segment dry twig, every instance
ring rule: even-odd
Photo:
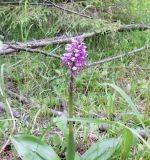
[[[71,13],[85,18],[94,19],[92,17],[82,14],[72,10],[68,9],[56,4],[51,1],[46,1],[46,3],[50,4],[54,7],[69,13]]]
[[[13,92],[10,90],[6,90],[7,94],[11,97],[13,97],[18,100],[24,104],[28,104],[29,102],[29,100],[25,97],[22,95],[18,95],[18,94]]]
[[[127,53],[116,55],[118,56],[109,57],[99,61],[92,63],[86,66],[88,67],[84,68],[87,69],[91,67],[100,65],[104,63],[109,62],[114,60],[124,58],[122,57],[134,55],[139,52],[141,52],[147,49],[150,49],[150,46],[144,46],[144,47],[137,49],[134,50]]]
[[[143,31],[149,29],[150,29],[150,26],[143,24],[128,24],[130,25],[121,26],[120,29],[119,27],[117,31],[120,32],[132,31],[137,30]]]
[[[30,41],[26,43],[17,42],[15,46],[13,43],[4,43],[1,47],[3,48],[0,51],[0,55],[5,55],[9,54],[14,53],[21,50],[28,50],[28,52],[30,48],[33,49],[40,47],[43,47],[49,45],[56,44],[67,43],[70,39],[79,37],[82,38],[89,38],[99,33],[95,32],[91,32],[89,33],[85,33],[73,36],[68,36],[62,35],[64,36],[59,36],[52,38],[42,39],[38,40]],[[121,26],[115,31],[121,32],[125,32],[133,30],[143,30],[150,29],[150,27],[146,25],[137,24],[133,24],[131,25],[127,25]],[[36,50],[30,50],[30,52],[36,52]],[[39,52],[41,53],[44,51],[37,51],[39,54]],[[16,49],[13,48],[9,46],[14,46]],[[45,54],[47,55],[47,53],[42,53]],[[18,48],[18,51],[17,49]]]
[[[15,49],[17,51],[25,51],[33,53],[39,53],[45,56],[48,56],[60,59],[62,59],[62,57],[58,55],[53,54],[45,52],[40,50],[29,48],[19,47],[21,46],[10,45],[10,48]]]
[[[11,5],[15,5],[13,6],[18,5],[16,6],[20,5],[24,5],[26,3],[22,2],[0,2],[0,5],[6,6]],[[45,3],[41,3],[39,2],[37,3],[30,3],[30,5],[36,6],[40,5],[44,5],[45,7]],[[51,4],[47,4],[49,6],[53,6]]]
[[[58,9],[62,10],[66,12],[74,14],[85,18],[94,19],[92,17],[82,14],[72,10],[68,9],[56,4],[51,1],[46,1],[42,3],[29,3],[29,5],[36,6],[40,6],[38,5],[43,6],[54,7]],[[17,6],[21,5],[24,5],[26,3],[22,2],[0,2],[0,5],[19,5]]]

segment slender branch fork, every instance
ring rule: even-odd
[[[20,50],[24,48],[34,48],[34,49],[39,47],[43,47],[49,45],[56,44],[67,43],[71,38],[76,39],[77,37],[84,38],[88,38],[93,36],[97,33],[95,32],[91,32],[89,33],[85,33],[78,35],[72,36],[74,37],[65,36],[65,35],[52,38],[43,39],[31,41],[30,41],[26,43],[18,42],[17,41],[15,45],[11,43],[4,43],[2,47],[4,49],[0,50],[0,55],[5,55],[9,54],[14,53],[17,51],[16,47],[19,47],[20,49]],[[13,45],[16,48],[12,48]]]
[[[68,9],[56,4],[51,1],[46,1],[42,3],[30,3],[30,5],[36,6],[40,6],[38,5],[43,6],[54,7],[63,11],[73,14],[86,18],[93,19],[93,18],[84,14],[79,13],[75,11]],[[22,5],[25,3],[21,2],[0,2],[0,5]]]
[[[84,33],[72,36],[68,36],[64,35],[51,38],[42,39],[38,40],[30,41],[26,43],[18,42],[16,42],[15,47],[19,47],[21,49],[17,51],[19,51],[24,48],[34,48],[34,49],[39,47],[43,47],[48,45],[57,44],[66,43],[71,39],[76,39],[77,37],[84,38],[82,39],[93,37],[93,36],[99,34],[96,32],[90,32],[88,33]],[[121,26],[116,29],[116,32],[127,32],[135,30],[143,30],[150,29],[150,26],[142,24],[131,24],[129,25],[125,25]],[[9,47],[15,44],[12,43],[5,43],[1,45],[2,49],[1,51],[0,49],[0,55],[5,55],[13,53],[14,53],[18,50],[11,48],[13,47]],[[107,34],[107,31],[106,32]]]
[[[19,47],[14,45],[10,45],[10,48],[14,49],[18,51],[26,51],[32,53],[39,53],[45,56],[48,56],[53,57],[58,59],[62,59],[62,57],[58,55],[45,52],[41,50],[33,49],[29,48]]]
[[[144,47],[133,50],[126,53],[123,53],[116,56],[108,57],[99,61],[91,63],[92,64],[87,65],[85,69],[88,69],[92,67],[101,65],[101,64],[109,62],[115,60],[124,58],[126,56],[132,56],[136,54],[145,50],[146,50],[150,49],[150,46],[148,45],[146,46],[144,46]],[[51,54],[40,50],[28,48],[18,47],[14,45],[13,47],[13,45],[11,46],[9,46],[17,51],[17,52],[22,51],[26,51],[32,53],[41,53],[43,55],[52,57],[57,59],[62,60],[62,57],[58,55],[54,54]]]
[[[23,2],[0,2],[0,5],[5,5],[3,6],[8,5],[23,5],[25,3]],[[41,3],[37,2],[39,3],[31,3],[29,4],[35,6],[40,5],[45,5],[45,3]],[[50,3],[49,6],[52,6]]]
[[[106,58],[102,60],[95,62],[92,63],[86,66],[88,67],[84,68],[86,69],[96,66],[100,65],[104,63],[119,59],[121,59],[126,56],[131,56],[136,54],[145,50],[150,49],[150,46],[144,46],[144,47],[133,50],[126,53],[120,54],[116,56]]]
[[[51,1],[46,1],[46,3],[49,3],[54,7],[69,13],[72,13],[79,16],[86,18],[93,19],[92,17],[82,14],[72,10],[65,8],[64,8],[61,6],[56,4]]]

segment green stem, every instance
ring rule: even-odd
[[[68,138],[67,153],[67,160],[74,160],[75,156],[75,150],[74,135],[73,126],[73,122],[69,121],[69,133]],[[69,85],[69,107],[68,105],[69,109],[68,107],[69,118],[73,118],[73,98],[74,82],[74,78],[71,72],[71,75]]]
[[[69,109],[68,107],[69,111],[69,118],[72,118],[73,116],[73,97],[74,83],[74,79],[72,75],[71,74],[69,85]]]
[[[146,115],[149,115],[150,113],[150,83],[148,83],[148,87],[147,96],[147,102],[146,111]]]

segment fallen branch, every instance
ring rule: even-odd
[[[143,31],[149,29],[150,29],[150,26],[149,26],[142,24],[128,24],[130,25],[121,26],[120,29],[119,27],[117,31],[120,32],[132,31],[137,30]]]
[[[19,51],[25,51],[33,53],[39,53],[45,56],[48,56],[60,59],[62,59],[62,57],[61,56],[49,53],[39,50],[30,48],[26,48],[18,46],[11,45],[10,48],[14,49],[18,52]]]
[[[4,43],[1,50],[0,51],[0,55],[6,55],[12,53],[17,52],[17,48],[19,49],[30,48],[34,48],[43,47],[49,45],[55,44],[68,43],[66,42],[70,41],[71,38],[78,38],[76,37],[86,38],[91,37],[96,34],[96,32],[92,32],[90,33],[86,33],[81,35],[73,36],[75,37],[62,36],[46,39],[36,40],[28,42],[25,44],[26,43],[17,42],[15,46],[16,49],[14,49],[10,46],[14,46],[14,45],[10,43],[6,44]]]
[[[18,100],[24,104],[29,104],[29,100],[25,97],[22,95],[18,95],[17,93],[13,92],[10,90],[6,90],[6,91],[9,96],[14,98]]]
[[[24,2],[0,2],[0,5],[6,6],[10,5],[14,5],[15,7],[15,5],[19,6],[20,5],[24,5],[26,3]],[[45,7],[45,3],[41,3],[39,2],[37,3],[30,3],[30,5],[36,6],[40,5],[44,5]],[[49,6],[53,6],[51,4],[47,4]]]
[[[61,6],[56,4],[51,1],[46,1],[46,3],[50,4],[54,7],[69,13],[73,13],[74,14],[85,18],[94,19],[92,17],[82,14],[72,10],[65,8],[64,8]]]
[[[0,113],[2,113],[2,116],[5,111],[6,113],[6,105],[4,103],[0,102]],[[15,118],[19,119],[20,117],[19,111],[18,113],[14,108],[11,108],[12,113]]]
[[[10,143],[10,135],[6,142],[5,141],[2,147],[1,146],[0,155]]]
[[[27,47],[29,52],[29,48],[36,49],[34,48],[43,47],[48,45],[57,44],[66,43],[71,40],[70,39],[79,37],[82,38],[89,38],[99,33],[96,32],[92,32],[88,33],[85,33],[71,37],[67,36],[60,36],[52,38],[43,39],[39,40],[30,41],[26,43],[17,42],[15,46],[15,47],[19,49],[18,51],[23,50],[24,49],[25,51]],[[125,32],[133,30],[143,30],[150,29],[150,27],[146,25],[137,24],[134,24],[130,25],[126,25],[122,26],[117,29],[118,32]],[[0,49],[0,55],[5,55],[17,52],[17,49],[14,49],[10,47],[11,45],[14,46],[14,44],[10,43],[5,43],[0,47],[3,49]],[[38,51],[38,53],[40,52],[41,54],[41,51]]]
[[[67,105],[65,101],[59,96],[58,99],[59,97],[59,101],[60,107],[62,111],[57,111],[53,109],[50,108],[49,111],[50,113],[56,116],[63,116],[67,117]],[[31,103],[30,99],[29,99],[22,95],[18,95],[18,94],[13,92],[9,90],[7,90],[7,94],[11,97],[12,97],[20,101],[24,104],[29,104]],[[0,110],[2,113],[6,112],[6,107],[4,103],[0,102]],[[13,108],[12,107],[12,112],[15,118],[20,118],[20,114]]]
[[[127,53],[122,54],[115,56],[106,58],[102,60],[92,63],[86,66],[88,67],[84,68],[87,69],[91,67],[100,65],[104,63],[109,62],[114,60],[124,58],[122,57],[134,55],[139,52],[143,51],[147,49],[150,49],[150,46],[144,46],[144,47],[137,49],[134,50]]]
[[[85,18],[94,19],[92,17],[82,14],[72,10],[65,8],[50,1],[45,1],[47,2],[39,3],[29,3],[29,5],[36,6],[40,6],[38,5],[43,6],[54,7],[58,9],[62,10],[66,12],[74,14]],[[10,5],[15,5],[20,6],[18,5],[23,5],[26,3],[22,2],[0,2],[0,5],[5,5],[3,6]]]
[[[55,116],[62,116],[67,117],[67,113],[65,112],[58,111],[51,109],[49,109],[49,112]]]

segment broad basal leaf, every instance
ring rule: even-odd
[[[16,149],[20,157],[24,160],[60,160],[60,159],[56,153],[54,151],[51,146],[49,146],[36,137],[34,136],[29,135],[25,135],[19,134],[21,135],[17,135],[11,138],[12,142]]]
[[[93,145],[84,153],[83,158],[85,160],[106,160],[112,156],[114,152],[118,149],[121,144],[121,137],[117,138],[112,138],[106,139]]]

